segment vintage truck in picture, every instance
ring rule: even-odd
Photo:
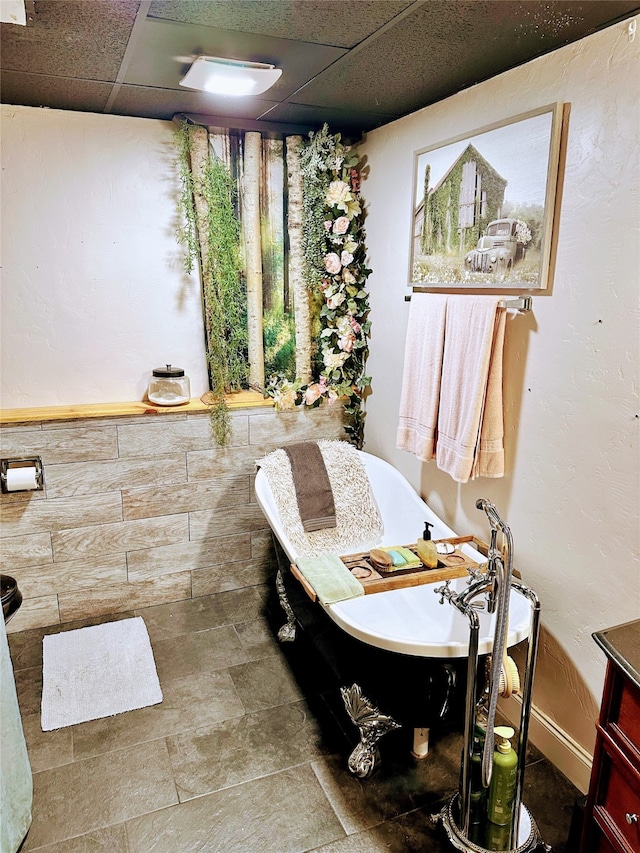
[[[508,273],[516,263],[525,257],[527,244],[531,241],[531,231],[524,221],[513,218],[505,218],[491,221],[478,241],[476,248],[468,252],[465,256],[465,265],[468,270],[475,272],[493,273],[497,272]]]

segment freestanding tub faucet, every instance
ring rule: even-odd
[[[486,853],[487,849],[478,840],[471,840],[471,768],[478,704],[482,704],[487,714],[482,762],[481,785],[488,789],[491,777],[494,743],[494,728],[497,703],[500,692],[500,677],[509,629],[509,602],[512,589],[527,598],[532,604],[518,742],[518,759],[512,817],[507,829],[510,840],[498,849],[512,853],[530,853],[541,848],[549,853],[551,848],[543,842],[535,821],[521,801],[522,796],[533,679],[538,642],[540,603],[535,592],[518,581],[513,581],[513,542],[510,529],[501,519],[494,505],[486,499],[479,499],[475,505],[487,514],[491,529],[491,544],[486,578],[475,580],[465,591],[456,596],[448,587],[436,588],[435,592],[466,616],[469,626],[469,659],[465,727],[461,780],[459,790],[439,814],[432,816],[434,823],[441,821],[451,843],[456,849],[471,853]],[[487,686],[480,703],[476,702],[478,661],[478,613],[473,608],[473,599],[485,593],[493,595],[495,610],[495,626]],[[504,545],[501,552],[497,548],[497,532],[503,533]]]

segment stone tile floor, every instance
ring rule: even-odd
[[[143,617],[149,631],[164,698],[160,705],[51,732],[41,732],[42,637],[61,628],[34,630],[8,635],[34,780],[33,823],[21,850],[48,853],[281,853],[426,853],[439,853],[453,849],[429,818],[449,800],[457,785],[462,737],[453,731],[433,738],[431,755],[420,763],[410,757],[410,733],[399,731],[382,740],[382,765],[368,781],[355,780],[346,769],[346,757],[357,741],[355,730],[349,732],[351,744],[312,688],[316,677],[312,662],[293,644],[279,645],[272,630],[284,620],[265,604],[270,596],[265,588],[251,587],[178,603],[141,609],[109,618]],[[580,793],[544,758],[534,750],[526,772],[524,801],[539,824],[544,840],[558,853],[568,853],[567,840],[574,804]],[[107,620],[101,619],[61,626],[65,630]]]

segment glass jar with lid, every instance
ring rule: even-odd
[[[190,382],[183,369],[167,364],[166,366],[153,369],[147,392],[148,400],[156,405],[170,406],[183,404],[190,401]]]

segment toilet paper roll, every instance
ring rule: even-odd
[[[22,467],[8,468],[6,474],[6,487],[8,492],[23,490],[33,490],[38,488],[36,467]]]

